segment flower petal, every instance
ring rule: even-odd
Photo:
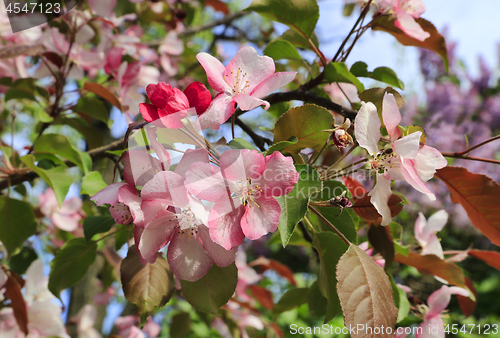
[[[140,243],[140,239],[144,231],[144,229],[139,227],[134,227],[134,237],[135,247],[140,259],[141,263],[144,265],[148,264],[146,263],[151,263],[151,264],[155,262],[157,258],[157,252],[152,255],[148,257],[143,257],[138,247],[139,243]]]
[[[447,161],[439,151],[435,148],[424,145],[419,151],[414,161],[418,176],[420,177],[423,182],[426,182],[433,177],[437,169],[443,168],[447,165]]]
[[[225,267],[229,265],[235,261],[235,254],[238,249],[237,247],[233,247],[231,250],[227,250],[218,244],[213,241],[210,237],[209,233],[209,229],[204,225],[200,225],[198,228],[198,235],[201,240],[206,251],[215,264],[220,267]]]
[[[299,174],[296,170],[291,157],[286,157],[280,152],[276,151],[271,155],[265,156],[265,168],[261,176],[252,182],[258,185],[263,189],[263,193],[266,198],[273,196],[282,196],[288,194],[293,188],[298,181],[299,177]]]
[[[73,197],[64,201],[60,210],[61,213],[71,214],[80,212],[82,207],[82,200],[78,197]]]
[[[198,162],[205,163],[209,164],[208,152],[205,148],[200,148],[195,150],[191,149],[187,149],[180,161],[177,165],[174,171],[176,173],[182,177],[186,179],[186,173],[191,165]]]
[[[196,122],[196,127],[202,130],[208,128],[215,130],[219,130],[221,124],[228,120],[234,112],[235,109],[232,96],[230,96],[225,93],[219,93],[214,99],[211,103],[207,110],[203,114],[199,116]]]
[[[168,151],[159,143],[156,137],[156,130],[157,128],[151,125],[149,125],[149,126],[145,128],[151,146],[160,160],[162,169],[164,170],[168,170],[170,166],[171,162],[170,155]]]
[[[156,158],[148,154],[147,150],[129,150],[123,154],[124,166],[123,175],[126,182],[133,186],[143,186],[156,175],[159,171],[162,171],[161,162]]]
[[[218,92],[231,91],[230,87],[224,80],[223,75],[226,69],[222,63],[217,59],[211,55],[207,53],[201,52],[203,53],[198,53],[196,57],[204,69],[207,75],[207,80],[211,87]]]
[[[171,86],[171,85],[164,82],[161,82],[157,84],[150,84],[146,87],[146,91],[149,98],[153,105],[161,109],[165,109],[167,104],[167,100],[172,96],[174,96],[174,91]]]
[[[418,175],[416,171],[415,165],[413,160],[408,160],[401,157],[401,171],[405,179],[411,186],[417,190],[427,195],[431,201],[434,201],[436,198],[434,194],[428,189]]]
[[[278,72],[267,77],[254,88],[250,94],[253,97],[257,98],[261,98],[268,95],[281,88],[285,86],[292,81],[296,77],[297,72]]]
[[[387,179],[382,175],[377,175],[375,187],[370,191],[368,195],[372,198],[370,200],[376,209],[378,213],[382,216],[382,225],[386,225],[390,224],[392,218],[390,210],[388,204],[389,199],[392,194],[391,187],[391,180]]]
[[[273,197],[269,198],[259,198],[252,201],[248,202],[245,213],[241,221],[241,227],[244,233],[250,240],[254,240],[260,238],[268,233],[276,231],[278,227],[280,214],[281,214],[281,208],[279,204]]]
[[[170,113],[165,110],[159,109],[158,112],[162,123],[166,128],[173,129],[179,129],[184,127],[185,125],[182,120],[188,116],[196,115],[194,108],[185,109],[177,112]]]
[[[384,124],[386,128],[391,139],[393,140],[397,139],[400,135],[398,128],[398,126],[401,121],[401,115],[397,104],[393,94],[389,93],[386,93],[383,98],[382,115]]]
[[[79,224],[79,219],[80,221],[82,217],[78,214],[71,214],[55,213],[51,216],[51,220],[55,226],[56,226],[60,229],[66,231],[71,232],[77,229]]]
[[[219,202],[230,199],[227,189],[229,182],[225,181],[220,172],[220,169],[207,163],[193,163],[190,167],[186,174],[185,186],[193,195],[200,199],[215,202]]]
[[[155,200],[167,205],[182,208],[186,206],[189,202],[187,195],[187,191],[184,185],[184,179],[176,173],[169,171],[165,172],[160,172],[154,176],[152,180],[145,184],[141,192],[141,195],[144,200]]]
[[[440,289],[432,293],[429,297],[427,301],[428,307],[428,311],[425,316],[425,318],[431,318],[435,316],[439,316],[445,310],[449,303],[451,298],[450,288],[444,284]]]
[[[213,264],[213,262],[205,250],[193,228],[193,233],[191,234],[189,229],[184,232],[174,234],[168,248],[167,256],[168,262],[174,274],[181,280],[195,281],[201,278],[209,271]]]
[[[417,131],[393,142],[392,147],[395,153],[407,159],[414,159],[417,155],[419,150],[420,142],[420,138],[423,132]]]
[[[104,204],[116,205],[118,202],[118,190],[123,186],[127,184],[128,183],[122,182],[117,182],[119,183],[115,183],[111,184],[91,197],[90,200],[94,201],[98,207]]]
[[[247,46],[240,49],[230,61],[226,67],[223,74],[225,82],[227,82],[232,89],[234,88],[237,92],[242,92],[250,93],[257,85],[275,72],[275,65],[273,59],[267,56],[260,56],[254,48],[250,46]]]
[[[214,242],[220,245],[227,250],[231,250],[234,247],[242,244],[245,236],[241,228],[240,223],[245,211],[245,206],[241,205],[231,210],[220,204],[215,204],[209,216],[209,230],[210,236]]]
[[[445,338],[444,325],[443,319],[439,316],[435,316],[425,320],[419,325],[417,332],[415,334],[415,338]]]
[[[231,181],[240,181],[246,184],[248,178],[255,179],[263,174],[265,167],[265,160],[263,155],[258,153],[256,150],[242,149],[226,150],[221,156],[220,163],[221,173],[224,178]]]
[[[425,255],[432,254],[437,256],[442,259],[444,259],[444,256],[442,247],[438,237],[433,233],[433,234],[429,236],[429,238],[427,242],[423,247],[422,254]]]
[[[373,103],[369,102],[368,103],[362,102],[361,107],[356,117],[354,125],[355,137],[360,146],[366,149],[371,155],[375,155],[379,153],[379,148],[378,143],[381,136],[380,131],[381,123],[377,111],[377,109]]]
[[[141,234],[139,243],[137,247],[142,256],[146,259],[154,255],[170,241],[175,230],[175,227],[178,223],[176,215],[168,210],[162,210],[152,221],[148,223]]]
[[[189,85],[185,88],[184,93],[188,99],[190,107],[194,107],[196,110],[196,114],[199,115],[203,114],[209,106],[211,102],[211,95],[209,90],[201,82],[195,81]]]
[[[405,33],[409,36],[418,40],[423,41],[430,37],[430,33],[426,32],[415,20],[411,15],[403,11],[398,10],[396,13],[397,19],[393,25],[399,28]]]
[[[167,98],[166,106],[164,109],[170,113],[168,114],[173,114],[173,113],[186,110],[190,108],[188,99],[184,93],[180,90],[177,88],[172,88],[173,93],[174,94],[168,97]]]
[[[266,101],[260,99],[256,97],[251,96],[247,94],[239,94],[235,96],[234,96],[233,100],[237,103],[239,108],[243,111],[248,111],[258,107],[262,105],[264,105],[266,110],[270,107],[270,104]]]
[[[118,192],[119,196],[119,201],[127,206],[128,206],[134,222],[134,224],[142,224],[144,221],[144,215],[141,206],[142,201],[141,197],[139,197],[137,189],[133,186],[129,185],[124,185],[126,186],[121,187]]]

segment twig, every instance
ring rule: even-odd
[[[489,159],[483,158],[474,157],[462,155],[460,155],[456,153],[450,153],[442,152],[441,154],[446,157],[461,159],[466,160],[478,161],[483,162],[496,164],[500,164],[500,161],[498,160]]]
[[[500,139],[500,135],[488,139],[476,145],[469,148],[464,151],[460,152],[456,152],[455,155],[460,155],[458,156],[464,155],[471,152],[471,151],[476,149],[486,144],[496,140]]]
[[[261,151],[265,151],[265,144],[271,145],[273,142],[269,139],[261,136],[257,134],[247,125],[237,117],[235,117],[235,124],[237,125],[250,136],[256,145]]]

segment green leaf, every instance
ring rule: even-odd
[[[26,271],[33,261],[35,261],[38,257],[37,253],[30,247],[24,246],[19,253],[15,255],[10,258],[8,264],[11,270],[21,275],[26,273]]]
[[[101,216],[90,216],[86,217],[83,223],[84,236],[87,241],[90,241],[95,234],[108,232],[111,228],[116,222],[111,216],[99,215]]]
[[[306,215],[310,195],[316,192],[321,191],[322,185],[319,174],[314,167],[304,164],[294,166],[299,173],[299,179],[292,191],[288,195],[276,197],[281,207],[281,213],[278,226],[280,231],[283,247],[286,247],[292,235],[296,225]]]
[[[396,240],[393,241],[394,245],[394,250],[396,254],[401,254],[407,257],[410,251],[410,246],[408,245],[403,245]]]
[[[306,49],[312,50],[312,47],[308,39],[295,30],[291,29],[290,29],[286,31],[277,39],[285,40],[289,42],[297,48]],[[317,37],[314,32],[313,32],[310,38],[310,39],[316,48],[319,44]]]
[[[278,302],[279,303],[275,304],[272,311],[275,315],[291,310],[300,306],[308,301],[309,288],[293,288],[285,292]]]
[[[317,207],[321,214],[331,223],[351,242],[357,244],[357,232],[356,223],[354,219],[356,216],[353,210],[345,209],[341,212],[339,208],[327,207]],[[322,220],[318,218],[321,226],[320,227],[321,231],[334,231],[326,224],[324,224]],[[312,214],[311,217],[315,217]]]
[[[244,10],[249,11],[253,11],[268,19],[282,23],[286,25],[309,38],[314,30],[319,17],[319,7],[316,0],[253,0],[250,6]]]
[[[362,83],[358,80],[356,76],[349,71],[346,65],[342,62],[330,62],[325,69],[325,80],[330,83],[335,82],[351,83],[355,85],[359,93],[363,92],[365,89]]]
[[[336,266],[341,256],[347,251],[348,247],[346,243],[337,235],[331,232],[316,232],[313,244],[319,254],[320,262],[320,267],[318,275],[318,286],[321,293],[327,300],[327,307],[324,321],[325,323],[329,321],[341,312],[340,302],[337,293],[337,288]]]
[[[297,137],[293,136],[287,141],[281,141],[274,144],[270,146],[268,150],[265,152],[265,156],[269,155],[275,152],[276,151],[280,151],[284,149],[289,146],[296,144],[298,141]]]
[[[0,242],[2,242],[11,257],[17,254],[24,243],[29,237],[35,234],[37,226],[32,208],[30,204],[19,200],[8,198],[5,196],[0,196]]]
[[[175,314],[172,318],[172,322],[169,328],[170,338],[181,338],[186,336],[192,331],[191,326],[191,320],[189,312],[181,312]]]
[[[383,100],[385,93],[389,93],[393,94],[397,104],[400,109],[405,103],[403,97],[395,90],[391,87],[382,88],[376,87],[378,88],[372,88],[364,91],[358,95],[361,101],[368,102],[372,102],[376,106],[380,116]]]
[[[73,183],[73,179],[66,169],[60,166],[45,170],[35,165],[35,159],[33,155],[26,155],[21,157],[21,161],[30,169],[39,175],[53,190],[56,196],[59,206],[61,207],[65,197],[69,190],[70,185]]]
[[[60,250],[56,254],[51,263],[51,270],[49,276],[48,289],[55,295],[59,297],[61,291],[74,285],[83,278],[89,268],[95,260],[96,256],[96,247],[95,242],[89,242],[83,238],[74,238],[64,244]]]
[[[109,112],[105,105],[95,96],[88,95],[80,97],[80,98],[75,106],[72,108],[74,112],[87,115],[92,117],[98,120],[103,122],[109,126],[110,121],[109,118]]]
[[[268,43],[263,53],[268,56],[275,60],[290,59],[301,60],[302,58],[293,44],[283,39],[275,39]]]
[[[104,181],[102,177],[100,172],[96,171],[91,171],[86,174],[82,179],[82,181],[80,193],[82,194],[86,194],[90,196],[94,195],[98,192],[107,187],[107,185]]]
[[[392,35],[402,44],[406,46],[414,46],[424,48],[436,52],[443,60],[446,71],[448,72],[448,58],[445,39],[437,30],[432,23],[422,18],[415,19],[416,23],[421,26],[423,30],[429,33],[430,37],[422,41],[416,39],[409,36],[394,25],[396,18],[395,16],[386,16],[381,17],[373,22],[371,26],[373,30],[381,30],[387,32]]]
[[[372,70],[374,71],[369,74],[369,77],[382,82],[389,84],[389,85],[397,87],[403,90],[404,90],[404,85],[402,81],[397,77],[397,75],[391,68],[387,67],[379,67]]]
[[[129,224],[127,225],[117,224],[116,228],[115,239],[115,250],[117,251],[126,243],[132,238],[133,238],[133,225]]]
[[[34,110],[36,115],[41,122],[45,123],[49,123],[53,121],[55,119],[49,115],[45,110],[39,107],[35,107]]]
[[[155,264],[147,263],[143,266],[135,246],[130,246],[126,258],[122,261],[120,269],[121,280],[125,297],[128,301],[136,305],[143,317],[151,313],[154,309],[163,307],[170,299],[175,289],[175,282],[171,271],[167,261],[159,252]]]
[[[68,125],[83,136],[88,144],[90,150],[99,147],[103,145],[103,137],[98,129],[89,126],[87,122],[80,118],[69,118],[62,116],[60,116],[54,120],[53,125]]]
[[[308,303],[309,311],[313,317],[325,316],[327,308],[327,300],[321,293],[318,285],[318,281],[315,281],[309,289],[308,299]]]
[[[232,140],[226,144],[233,149],[242,149],[259,150],[256,148],[250,143],[244,139],[240,138],[236,138]]]
[[[367,64],[361,61],[358,61],[351,66],[350,71],[351,73],[357,77],[367,77],[368,75],[368,68]]]
[[[222,268],[214,264],[204,277],[194,282],[180,280],[183,295],[188,302],[199,311],[215,314],[216,315],[220,307],[227,303],[235,291],[238,278],[237,269],[234,263],[226,267]]]
[[[277,143],[281,141],[289,141],[293,136],[297,137],[298,142],[288,146],[281,151],[293,152],[297,153],[301,150],[307,148],[312,148],[319,151],[324,146],[330,135],[322,130],[331,129],[334,122],[332,114],[326,109],[313,104],[306,104],[299,107],[291,108],[277,120],[274,130],[275,134],[273,143]]]
[[[327,201],[338,196],[341,196],[343,192],[348,191],[348,190],[345,186],[345,185],[338,181],[330,180],[325,180],[327,181],[323,181],[323,189],[317,194],[313,195],[311,199],[314,201]]]
[[[33,101],[37,101],[36,100],[35,96],[31,93],[21,89],[15,88],[9,88],[5,94],[5,101],[8,101],[12,99],[28,99]]]
[[[34,148],[35,152],[44,152],[56,154],[61,157],[70,161],[75,164],[86,174],[91,170],[92,165],[92,161],[89,155],[85,152],[81,152],[76,149],[69,141],[65,136],[58,134],[44,134],[39,138],[35,144]]]
[[[397,321],[398,323],[405,319],[408,315],[410,311],[410,304],[407,297],[405,292],[403,290],[396,286],[398,294],[399,294],[399,302],[400,303],[396,304],[398,308],[398,314]]]

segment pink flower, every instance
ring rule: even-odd
[[[76,323],[77,327],[77,331],[78,337],[91,338],[101,338],[101,335],[94,327],[95,322],[97,314],[97,308],[89,304],[85,304],[80,310],[77,315],[71,318],[72,322]]]
[[[49,187],[46,191],[38,196],[40,208],[41,212],[47,217],[49,217],[52,223],[61,230],[72,232],[78,228],[79,222],[82,218],[82,200],[77,197],[73,197],[64,201],[61,207],[59,207],[54,191]]]
[[[186,186],[193,195],[203,200],[216,202],[210,213],[208,223],[211,238],[227,250],[240,245],[246,236],[252,241],[277,230],[281,209],[279,204],[273,197],[286,195],[291,191],[298,180],[299,175],[294,166],[292,158],[283,156],[280,152],[276,152],[266,157],[254,150],[242,150],[229,150],[223,153],[220,159],[220,167],[215,167],[207,163],[197,163],[192,165],[186,175]]]
[[[152,104],[139,104],[141,114],[147,122],[152,122],[159,119],[165,127],[173,129],[179,129],[185,125],[180,121],[187,116],[191,108],[195,108],[195,113],[199,115],[203,114],[209,106],[211,99],[210,93],[202,83],[198,82],[191,83],[183,92],[176,88],[172,88],[169,84],[163,82],[156,84],[149,84],[146,89],[149,98]]]
[[[136,316],[128,315],[130,316],[118,317],[116,320],[115,325],[118,329],[118,336],[125,338],[144,338],[146,337],[143,332],[147,333],[150,338],[156,338],[161,331],[161,327],[157,323],[152,320],[151,316],[148,317],[142,332],[138,327],[134,326],[140,324],[140,318]]]
[[[90,199],[95,202],[98,207],[104,204],[109,204],[110,206],[109,211],[116,222],[120,224],[129,224],[134,220],[142,218],[142,212],[140,208],[141,200],[135,187],[125,182],[119,182],[111,184],[91,197]]]
[[[368,242],[364,242],[358,245],[358,247],[364,251],[366,252],[366,254],[370,257],[372,257],[373,249],[371,248],[369,248],[369,244]],[[374,260],[374,262],[383,268],[385,267],[385,259],[378,259]]]
[[[238,269],[238,280],[235,292],[237,297],[242,301],[249,302],[254,302],[254,298],[250,297],[246,292],[248,286],[257,282],[262,279],[262,275],[258,274],[254,269],[247,264],[247,258],[246,254],[244,250],[240,248],[236,254],[235,262]]]
[[[423,41],[431,35],[422,29],[422,27],[414,20],[420,17],[425,11],[425,6],[422,0],[383,0],[379,2],[382,11],[392,11],[396,17],[395,26],[399,28],[409,36],[418,40]]]
[[[444,325],[441,315],[448,305],[452,294],[461,295],[465,297],[469,297],[469,291],[459,287],[450,287],[443,285],[440,289],[432,293],[427,300],[428,307],[424,311],[424,321],[419,326],[419,330],[416,335],[416,338],[445,338]],[[436,333],[436,326],[438,331]]]
[[[296,72],[281,72],[275,73],[275,67],[274,62],[270,57],[264,56],[259,56],[257,52],[254,48],[247,46],[239,50],[225,68],[219,60],[206,53],[198,53],[197,58],[206,72],[208,82],[212,88],[219,93],[214,99],[204,115],[200,116],[197,122],[200,125],[201,129],[210,128],[218,130],[221,124],[228,120],[235,110],[235,103],[237,103],[240,109],[245,111],[253,109],[264,104],[266,111],[269,107],[269,102],[259,99],[288,84],[294,79]]]
[[[390,185],[392,180],[403,180],[409,183],[412,187],[428,196],[430,200],[435,200],[435,195],[423,184],[434,175],[436,169],[444,167],[447,163],[439,151],[431,147],[425,146],[420,147],[420,140],[422,133],[418,131],[402,137],[398,125],[401,120],[399,109],[393,95],[388,93],[383,98],[382,118],[390,139],[390,148],[380,149],[379,146],[381,122],[374,104],[370,102],[363,102],[355,121],[355,136],[359,145],[367,150],[371,156],[370,166],[376,173],[376,184],[369,194],[372,203],[382,217],[382,225],[388,225],[391,220],[391,213],[387,203],[392,193]]]
[[[424,216],[421,212],[420,212],[415,225],[415,237],[419,243],[422,248],[422,254],[426,255],[429,254],[433,254],[443,259],[444,257],[442,248],[439,239],[436,235],[436,232],[441,231],[447,222],[448,220],[448,213],[444,210],[440,210],[432,215],[427,221]]]
[[[208,221],[208,209],[198,200],[189,194],[184,184],[186,169],[191,165],[208,164],[208,153],[205,149],[187,150],[174,172],[162,171],[157,174],[148,182],[144,186],[141,193],[143,201],[142,206],[145,216],[148,221],[143,230],[139,229],[140,237],[137,247],[142,258],[149,261],[154,260],[157,252],[169,242],[167,257],[170,266],[175,275],[182,280],[196,281],[205,275],[215,262],[216,266],[225,267],[233,262],[235,250],[228,251],[211,240],[208,229],[205,225]]]

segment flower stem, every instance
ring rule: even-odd
[[[317,210],[313,207],[309,205],[308,204],[308,208],[312,211],[324,222],[344,241],[349,247],[351,244],[347,238],[329,221]]]

